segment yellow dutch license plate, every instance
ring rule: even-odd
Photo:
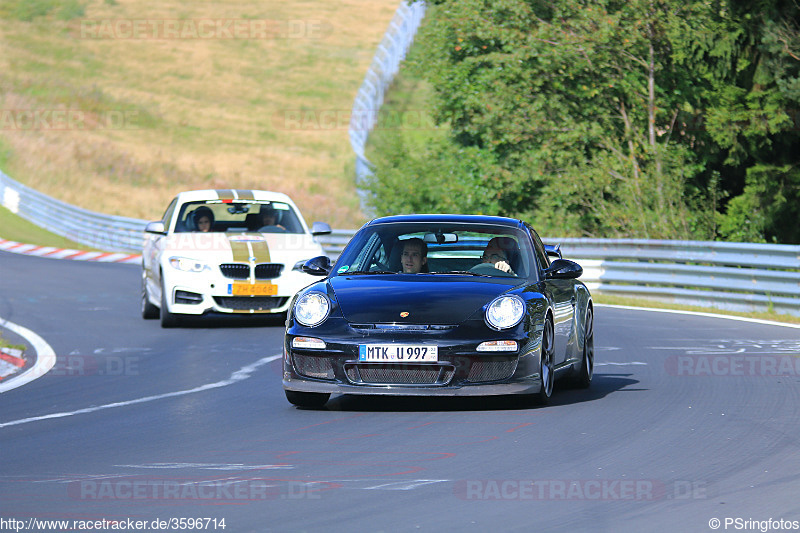
[[[263,284],[236,283],[228,285],[228,294],[236,296],[272,296],[277,294],[277,285],[271,284]]]

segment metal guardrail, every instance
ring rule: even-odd
[[[573,258],[584,267],[584,274],[581,278],[594,293],[651,298],[685,304],[706,306],[738,311],[758,311],[773,310],[780,313],[800,315],[800,246],[696,241],[668,241],[621,239],[561,239],[564,257]]]
[[[370,212],[365,203],[368,193],[363,187],[372,173],[371,166],[364,153],[368,137],[378,119],[378,114],[384,100],[385,95],[399,69],[400,63],[404,60],[426,11],[426,5],[423,1],[409,2],[402,0],[380,44],[354,101],[349,128],[350,142],[356,156],[356,186],[361,202],[361,210],[366,213]]]
[[[108,215],[94,212],[71,205],[43,194],[12,179],[0,171],[0,204],[14,213],[38,226],[76,242],[97,249],[117,252],[140,253],[142,246],[142,232],[147,221],[126,217]]]
[[[564,256],[578,261],[584,268],[583,281],[596,293],[656,298],[682,303],[746,311],[771,309],[800,316],[800,246],[689,241],[657,241],[622,239],[546,239],[550,243],[561,242]],[[145,220],[100,214],[70,205],[42,194],[11,179],[0,171],[0,203],[13,212],[35,224],[84,245],[108,251],[140,253]],[[376,122],[385,94],[406,55],[425,12],[425,2],[407,3],[403,0],[393,18],[354,101],[349,130],[351,144],[356,156],[356,182],[363,205],[366,192],[360,187],[371,174],[370,163],[363,154],[368,136]],[[331,235],[317,238],[332,259],[338,256],[355,231],[351,230],[335,230]]]
[[[800,315],[800,246],[696,241],[666,241],[623,239],[551,239],[545,241],[554,244],[560,242],[563,255],[580,263],[584,269],[583,280],[594,293],[654,298],[680,303],[747,311],[772,309],[778,312]],[[8,209],[37,225],[82,244],[107,251],[140,253],[145,220],[106,215],[79,208],[54,199],[18,183],[0,172],[0,202]],[[337,258],[356,230],[338,230],[329,235],[317,237],[327,254]]]
[[[19,216],[38,226],[83,245],[110,252],[141,253],[143,241],[143,232],[148,220],[102,214],[86,210],[66,203],[43,194],[12,179],[0,170],[0,204]],[[337,257],[356,230],[334,230],[332,234],[316,237],[325,251],[330,257]]]

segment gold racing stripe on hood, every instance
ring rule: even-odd
[[[236,197],[241,200],[251,200],[249,201],[255,200],[254,193],[250,190],[244,190],[238,189],[233,191]]]
[[[250,242],[252,252],[252,256],[256,258],[254,263],[267,263],[271,262],[271,257],[269,248],[268,243],[263,239],[258,241]]]
[[[240,241],[234,240],[230,241],[233,262],[239,262],[250,263],[252,258],[252,263],[266,263],[270,262],[270,253],[268,245],[262,238],[257,241]]]
[[[234,197],[233,190],[216,190],[219,200],[232,200]]]
[[[219,200],[223,201],[228,200],[241,200],[250,201],[255,200],[254,194],[252,190],[236,189],[226,189],[224,190],[216,190]]]

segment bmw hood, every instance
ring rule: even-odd
[[[314,242],[310,235],[302,234],[221,233],[174,233],[168,237],[164,254],[168,256],[181,256],[213,263],[235,262],[240,263],[265,263],[307,259],[319,254],[321,248]]]
[[[436,276],[414,275],[358,275],[333,277],[329,281],[343,315],[348,322],[362,324],[383,323],[436,324],[458,324],[468,319],[496,297],[519,285],[521,280],[514,278],[480,278],[440,275]],[[401,318],[401,313],[409,314]]]

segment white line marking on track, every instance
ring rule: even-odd
[[[228,386],[247,379],[260,367],[283,357],[281,353],[280,354],[265,357],[232,373],[228,379],[200,386],[186,390],[172,392],[102,405],[71,411],[55,413],[0,423],[0,429],[11,426],[44,420],[67,417],[82,414],[86,414],[108,409],[133,405],[169,398],[182,396]]]
[[[150,463],[148,464],[126,464],[114,465],[115,467],[126,468],[149,469],[199,469],[229,471],[254,470],[279,469],[290,469],[295,467],[286,464],[276,465],[269,464],[247,465],[239,463],[230,464],[226,463]]]
[[[706,317],[724,319],[747,322],[758,324],[777,326],[800,329],[800,324],[772,321],[732,315],[727,315],[703,312],[652,308],[627,306],[607,304],[594,304],[598,307],[614,308],[618,309],[640,311],[667,313]]]
[[[437,483],[446,482],[450,480],[411,480],[407,481],[400,481],[389,483],[384,483],[372,486],[362,487],[360,488],[364,490],[412,490],[420,487]]]
[[[56,356],[54,351],[50,345],[42,338],[31,330],[5,320],[0,316],[0,325],[22,337],[33,347],[37,355],[36,363],[30,369],[26,370],[21,374],[12,378],[7,382],[0,384],[0,393],[17,388],[38,378],[46,374],[56,364]]]
[[[603,362],[601,363],[595,362],[595,366],[628,366],[643,365],[645,366],[649,364],[645,362],[634,361],[630,362]]]

